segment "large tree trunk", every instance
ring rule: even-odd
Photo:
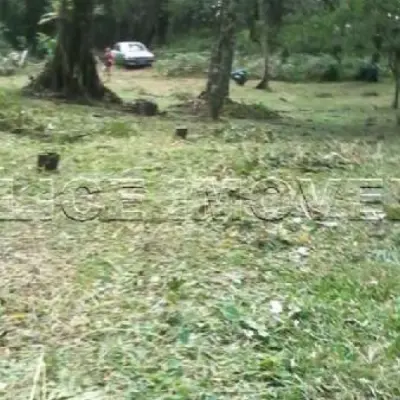
[[[43,71],[28,85],[27,90],[39,92],[49,92],[59,94],[67,98],[73,98],[103,100],[107,96],[109,101],[120,102],[120,99],[103,85],[97,71],[95,58],[92,50],[93,16],[94,0],[72,0],[70,10],[66,0],[62,0],[59,13],[58,25],[58,40],[54,56],[46,65]]]
[[[157,31],[157,44],[162,46],[166,44],[167,42],[167,38],[169,26],[170,17],[168,7],[168,3],[167,1],[163,1],[162,3],[161,1],[160,11],[158,15],[156,33]]]
[[[395,92],[394,99],[392,104],[392,108],[397,109],[398,109],[399,105],[399,96],[400,82],[399,78],[396,78],[395,85]]]
[[[258,5],[259,13],[258,11],[260,28],[262,50],[264,62],[264,70],[262,78],[258,85],[257,84],[256,89],[267,90],[271,90],[269,85],[270,81],[270,74],[269,65],[270,61],[269,46],[269,41],[268,28],[269,30],[268,21],[268,7],[267,0],[258,0]]]
[[[393,50],[389,58],[389,63],[391,68],[395,83],[395,90],[394,97],[392,105],[392,108],[397,109],[398,109],[399,105],[400,85],[400,51],[396,50]]]
[[[257,22],[259,19],[259,17],[258,0],[248,1],[247,5],[251,10],[251,11],[248,16],[247,21],[247,26],[249,30],[249,39],[253,42],[259,44],[260,44],[260,41],[258,29]]]
[[[399,103],[400,85],[400,69],[398,66],[397,69],[395,76],[394,75],[395,81],[395,90],[394,97],[392,105],[392,108],[397,109],[399,108]]]
[[[213,50],[211,58],[207,83],[206,90],[204,94],[208,102],[210,110],[210,114],[213,119],[218,119],[223,107],[224,102],[229,96],[229,92],[235,44],[236,18],[235,0],[222,0],[221,3],[219,23],[219,36],[216,44]]]

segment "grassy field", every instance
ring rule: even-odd
[[[272,94],[254,90],[254,81],[243,87],[232,86],[232,99],[277,111],[281,118],[266,120],[224,118],[217,124],[170,107],[198,93],[205,86],[202,79],[162,79],[150,71],[118,71],[110,86],[126,99],[143,97],[155,99],[167,114],[156,118],[143,118],[105,110],[19,98],[16,91],[27,81],[26,77],[0,78],[1,183],[0,354],[0,395],[4,400],[239,399],[400,399],[400,228],[396,222],[399,186],[387,180],[398,178],[400,142],[394,114],[390,107],[392,88],[389,82],[375,85],[348,84],[273,84]],[[384,205],[372,205],[378,212],[376,220],[362,220],[358,179],[385,179]],[[60,172],[55,175],[36,172],[37,154],[51,149],[61,154]],[[286,182],[297,195],[272,195],[262,190],[270,176]],[[276,210],[290,209],[291,213],[279,221],[263,221]],[[187,141],[174,138],[175,127],[183,125],[190,130]],[[79,185],[99,190],[90,196],[77,192],[74,205],[73,192]],[[122,195],[133,200],[123,206],[132,213],[122,215]],[[123,181],[143,188],[120,191]],[[12,188],[14,192],[14,209],[6,199]],[[335,186],[324,188],[330,178],[338,179]],[[336,219],[328,206],[334,198]],[[295,179],[304,180],[300,194]]]

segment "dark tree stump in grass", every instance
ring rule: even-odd
[[[127,103],[124,105],[124,109],[129,112],[140,115],[145,116],[155,116],[159,114],[159,112],[158,105],[154,102],[153,102],[149,100],[139,99],[133,102]]]
[[[185,139],[187,138],[188,130],[186,127],[178,127],[177,129],[176,127],[175,135],[180,138]]]
[[[158,108],[157,104],[151,101],[145,100],[137,100],[136,103],[135,102],[138,112],[139,115],[148,116],[154,116],[158,114]]]
[[[56,153],[48,152],[50,153],[40,154],[38,157],[37,166],[39,170],[52,171],[56,171],[58,168],[59,161],[60,159],[60,155]]]

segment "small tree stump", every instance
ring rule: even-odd
[[[176,127],[175,135],[180,138],[185,139],[187,138],[188,130],[186,127],[178,127],[177,129]]]
[[[124,104],[124,109],[129,112],[140,115],[145,116],[154,116],[159,114],[159,112],[158,105],[154,102],[147,100],[141,99],[139,99],[133,102],[128,102]]]
[[[59,154],[55,153],[48,153],[44,154],[39,154],[38,159],[37,166],[39,170],[53,171],[57,170],[60,158]]]
[[[154,116],[158,114],[158,107],[156,103],[151,101],[145,100],[137,100],[136,103],[137,108],[138,112],[139,115],[148,116]]]

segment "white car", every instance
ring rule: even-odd
[[[130,42],[119,42],[114,45],[111,51],[117,64],[124,65],[125,67],[132,66],[151,66],[155,60],[154,54],[150,52],[144,44],[136,41]]]

